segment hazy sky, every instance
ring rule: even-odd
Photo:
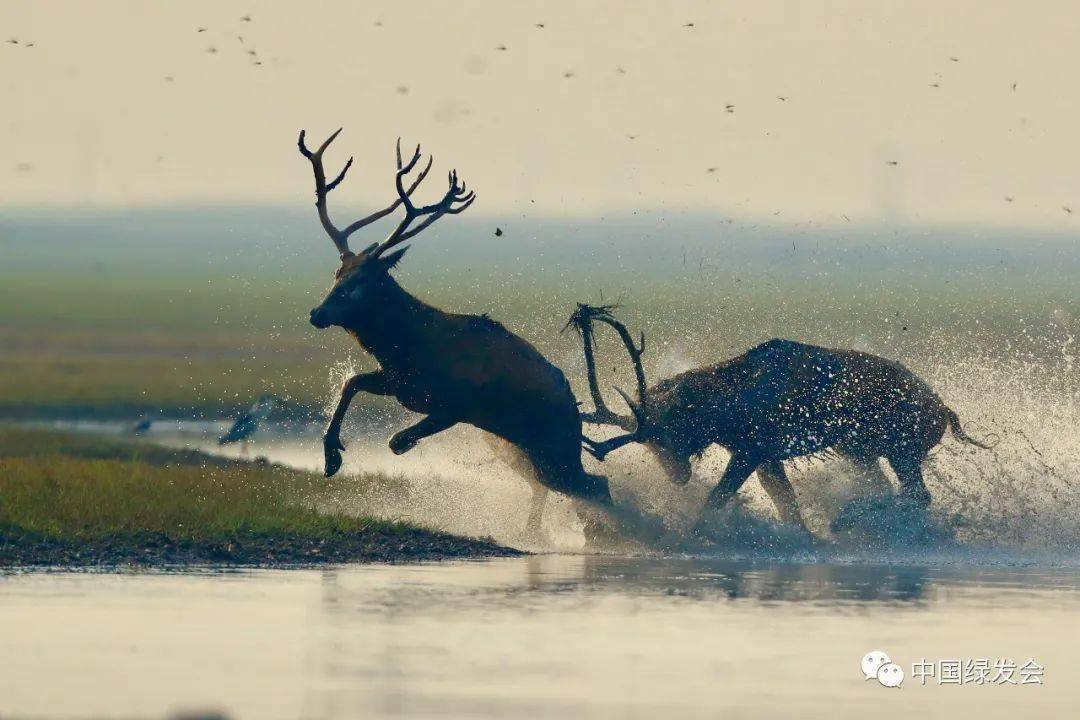
[[[391,198],[392,140],[399,134],[437,154],[430,195],[442,192],[443,172],[453,163],[480,196],[473,211],[592,215],[611,210],[691,208],[822,222],[900,217],[930,221],[979,221],[1074,229],[1080,222],[1080,9],[1074,2],[866,2],[468,2],[75,2],[4,0],[0,5],[0,79],[4,141],[0,146],[0,204],[73,203],[99,205],[202,201],[309,201],[310,169],[294,147],[301,126],[317,137],[344,125],[329,161],[335,165],[355,153],[356,165],[330,205],[338,218]]]

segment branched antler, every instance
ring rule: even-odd
[[[394,231],[372,251],[372,255],[377,257],[396,245],[417,235],[445,214],[457,214],[462,212],[472,204],[476,196],[474,191],[468,191],[464,182],[459,183],[457,171],[453,170],[448,173],[448,188],[441,201],[425,206],[415,206],[410,197],[412,191],[425,176],[433,161],[433,156],[429,158],[429,162],[416,181],[406,191],[403,180],[416,165],[421,156],[421,146],[417,145],[411,158],[407,163],[403,162],[399,137],[396,150],[397,166],[395,184],[399,197],[399,201],[405,208],[405,216]],[[414,221],[424,216],[424,220],[414,227],[410,227]]]
[[[323,160],[323,153],[343,130],[340,128],[331,135],[313,152],[306,146],[304,129],[299,132],[298,146],[300,153],[311,162],[316,186],[316,205],[321,224],[342,256],[351,255],[348,243],[349,236],[357,230],[382,218],[396,210],[403,202],[402,195],[406,198],[416,189],[426,176],[431,167],[431,159],[424,169],[420,172],[407,190],[401,188],[399,182],[399,197],[385,208],[355,221],[342,230],[336,227],[330,219],[327,207],[327,195],[343,181],[353,162],[351,156],[341,171],[331,182],[327,183]]]
[[[635,439],[644,419],[644,408],[647,402],[647,387],[641,358],[645,349],[645,338],[642,332],[639,346],[635,345],[627,328],[610,313],[617,305],[594,306],[578,303],[577,310],[573,313],[563,330],[572,326],[582,335],[590,393],[595,407],[594,413],[582,413],[582,419],[586,422],[614,425],[631,432],[619,446]],[[619,335],[634,365],[637,387],[637,401],[632,400],[621,388],[615,388],[623,398],[633,413],[632,417],[617,414],[610,410],[603,399],[598,382],[594,352],[593,321],[600,321],[613,327]],[[586,446],[594,455],[597,444],[586,440]]]

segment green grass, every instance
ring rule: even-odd
[[[267,464],[223,460],[192,451],[176,451],[150,445],[44,431],[0,427],[0,565],[149,563],[158,564],[201,562],[254,563],[408,559],[500,553],[500,549],[487,543],[460,539],[403,524],[316,509],[350,487],[378,484],[386,479],[376,476],[338,480]]]
[[[237,268],[224,261],[198,271],[174,262],[141,270],[101,259],[102,268],[60,267],[58,272],[33,264],[0,270],[0,418],[80,417],[131,418],[150,411],[181,417],[222,417],[248,406],[262,393],[273,392],[291,400],[297,408],[323,408],[340,378],[342,364],[370,370],[374,365],[341,330],[313,330],[306,315],[325,290],[332,261],[321,272],[288,273],[286,265]],[[559,333],[576,300],[622,297],[627,306],[619,313],[628,325],[647,329],[651,346],[645,363],[658,363],[663,353],[690,355],[699,364],[735,354],[769,337],[787,337],[839,347],[870,347],[920,369],[920,357],[998,352],[1046,354],[1080,329],[1080,307],[1074,295],[1052,283],[1000,286],[964,275],[945,281],[903,275],[890,283],[865,279],[857,272],[794,276],[719,266],[700,278],[696,269],[670,268],[653,276],[616,267],[596,276],[582,269],[580,276],[548,269],[505,274],[485,267],[466,274],[406,264],[400,275],[404,286],[443,308],[459,312],[489,312],[566,370],[584,397],[577,339]],[[602,353],[625,370],[620,350],[610,343]],[[362,403],[375,406],[387,400],[367,397]]]

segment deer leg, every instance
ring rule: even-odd
[[[718,485],[712,489],[708,497],[707,505],[715,509],[720,509],[730,501],[758,466],[757,461],[744,454],[736,453],[731,458]]]
[[[922,508],[927,508],[932,501],[932,497],[924,483],[921,466],[923,457],[905,457],[899,458],[889,458],[889,462],[896,473],[901,485],[901,491],[900,496],[912,501]]]
[[[799,509],[794,490],[787,476],[781,461],[772,461],[762,464],[757,470],[757,474],[762,487],[773,501],[782,522],[801,526],[805,528]]]
[[[539,539],[541,536],[541,526],[545,505],[550,491],[540,483],[534,480],[530,483],[532,487],[532,495],[529,514],[525,530],[527,537]]]
[[[415,424],[396,433],[389,439],[389,448],[396,455],[401,455],[415,447],[420,440],[443,431],[457,424],[457,420],[447,418],[443,416],[430,415],[425,417]]]
[[[851,459],[857,470],[857,474],[864,483],[867,490],[876,495],[892,495],[893,489],[889,479],[882,469],[877,457],[867,457],[851,456]]]
[[[324,435],[325,476],[331,477],[339,470],[342,463],[341,452],[345,448],[340,439],[340,430],[343,419],[354,396],[360,392],[366,392],[378,395],[387,395],[391,393],[388,387],[384,373],[380,370],[356,375],[350,378],[344,383],[339,401]]]

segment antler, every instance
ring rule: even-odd
[[[322,143],[314,153],[308,149],[305,142],[305,130],[300,130],[298,144],[300,153],[310,161],[313,169],[316,189],[316,205],[321,224],[342,256],[353,254],[348,246],[348,237],[357,230],[390,214],[407,199],[426,176],[431,167],[431,159],[406,191],[398,180],[399,197],[387,207],[352,223],[343,230],[337,228],[330,219],[327,208],[327,195],[341,183],[353,162],[352,156],[333,181],[327,183],[322,157],[324,152],[342,131],[340,127]],[[397,160],[400,168],[400,148]]]
[[[433,161],[432,155],[425,169],[407,191],[404,186],[404,179],[415,166],[421,157],[421,148],[418,143],[410,160],[403,164],[400,137],[397,143],[397,170],[395,178],[395,184],[399,197],[399,203],[405,207],[405,216],[394,231],[372,251],[372,256],[377,257],[396,245],[417,235],[445,214],[459,214],[470,206],[475,199],[475,191],[467,191],[464,181],[459,184],[457,172],[453,169],[448,175],[448,190],[440,201],[429,205],[417,207],[410,199],[411,192],[425,176]],[[426,218],[413,228],[409,226],[420,217]]]
[[[608,314],[616,305],[594,306],[578,302],[577,309],[571,316],[564,327],[564,331],[573,326],[583,340],[583,347],[590,393],[594,406],[594,412],[581,414],[583,421],[598,424],[608,424],[631,430],[634,426],[634,418],[630,416],[620,415],[610,410],[602,396],[599,386],[594,350],[594,340],[592,322],[595,317],[602,314]]]
[[[616,305],[594,306],[578,303],[578,308],[568,321],[564,330],[572,325],[578,330],[583,339],[590,390],[596,409],[593,413],[582,413],[583,421],[617,425],[628,433],[603,441],[595,441],[583,436],[582,441],[585,449],[600,461],[610,452],[632,442],[639,441],[646,417],[647,387],[641,358],[645,349],[645,337],[642,331],[640,345],[635,345],[626,327],[611,314]],[[617,415],[608,408],[600,393],[593,353],[593,337],[591,324],[595,319],[613,327],[619,335],[633,363],[636,377],[638,398],[636,402],[621,388],[615,388],[632,411],[633,417]]]

